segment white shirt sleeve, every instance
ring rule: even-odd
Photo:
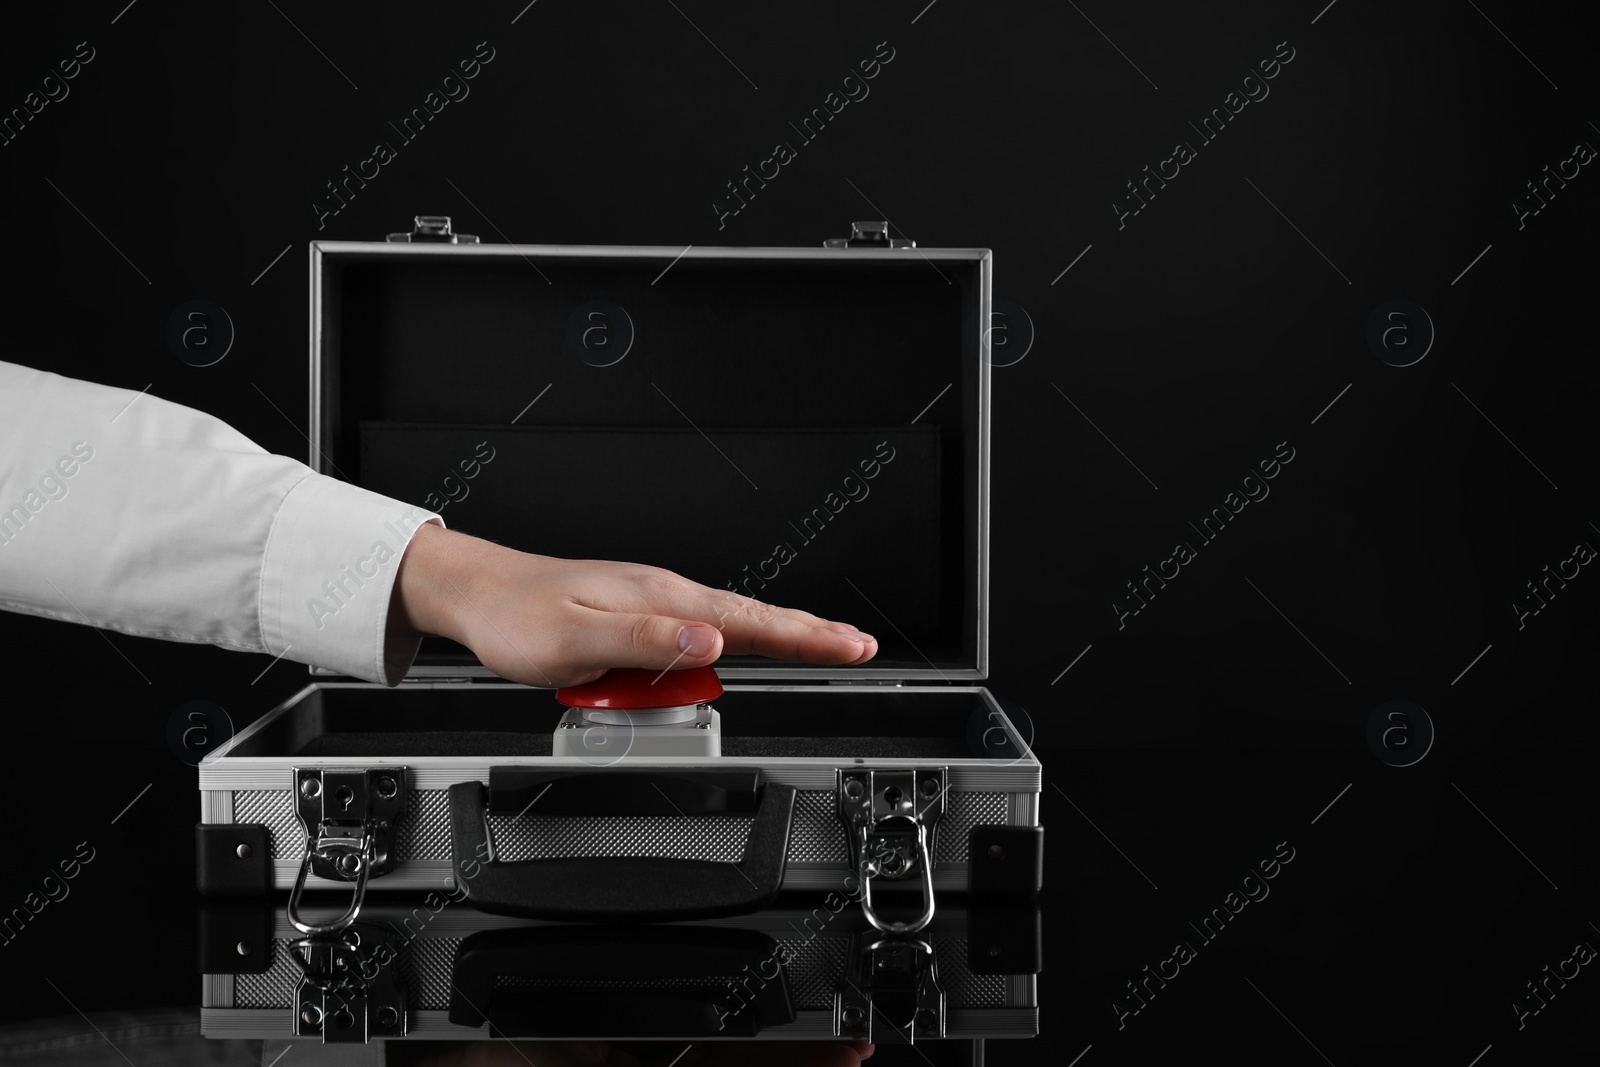
[[[444,524],[438,515],[319,474],[301,462],[268,453],[212,415],[159,398],[0,362],[0,608],[92,625],[140,636],[196,642],[284,657],[386,685],[397,685],[417,653],[418,639],[385,641],[389,607],[399,560],[420,523]]]

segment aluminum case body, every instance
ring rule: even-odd
[[[500,727],[509,716],[527,719],[525,743],[544,748],[560,710],[548,692],[509,683],[417,681],[394,690],[366,683],[316,681],[250,726],[199,766],[203,824],[265,825],[269,834],[271,887],[290,889],[304,853],[306,836],[296,816],[294,777],[297,768],[406,767],[408,801],[396,830],[394,871],[371,880],[370,891],[439,889],[456,885],[451,859],[448,788],[465,781],[489,782],[493,768],[541,768],[603,773],[609,768],[671,772],[714,764],[719,770],[757,770],[763,783],[787,784],[797,790],[783,888],[835,890],[850,871],[846,834],[836,807],[837,774],[841,769],[947,767],[947,807],[935,832],[933,882],[936,890],[963,891],[968,885],[971,829],[977,826],[1033,827],[1039,823],[1040,765],[1001,706],[983,687],[728,685],[720,707],[766,709],[767,728],[777,719],[798,732],[808,728],[804,712],[783,709],[827,702],[842,719],[870,728],[903,733],[833,738],[840,755],[740,755],[740,716],[724,711],[724,755],[715,758],[512,755],[488,751],[446,755],[316,755],[302,750],[320,735],[360,749],[359,731],[326,730],[340,703],[369,726],[392,705],[403,728],[428,715],[428,704],[446,705],[437,733],[462,738],[457,748],[474,748],[457,708],[477,706]],[[532,813],[488,818],[500,858],[512,861],[539,855],[681,856],[728,861],[737,859],[748,820],[723,816],[725,827],[709,828],[705,819],[603,819],[587,834],[553,819],[535,822]],[[933,737],[906,733],[907,711],[921,703],[946,727]],[[308,888],[349,890],[348,882],[311,876]],[[914,746],[927,754],[899,756],[849,754]],[[507,731],[489,730],[481,747],[500,745]],[[760,739],[764,749],[781,750],[786,742]]]
[[[683,970],[695,976],[694,947],[703,939],[741,932],[783,947],[782,978],[791,1012],[743,1034],[735,1026],[715,1033],[677,1031],[627,1034],[630,1039],[838,1040],[838,996],[865,982],[852,960],[877,939],[850,909],[839,910],[814,897],[788,899],[754,915],[671,925],[667,932],[682,935]],[[1038,909],[1031,905],[1003,918],[953,905],[918,938],[928,948],[941,1004],[943,1038],[968,1040],[1033,1037],[1038,1031],[1037,973],[1040,969]],[[412,898],[375,905],[367,918],[374,927],[392,932],[397,950],[392,967],[404,996],[407,1019],[403,1041],[494,1039],[506,1034],[494,1021],[504,1018],[473,991],[462,963],[463,947],[488,935],[509,937],[567,932],[534,920],[486,916],[460,904]],[[201,925],[201,939],[217,940],[204,981],[200,1023],[205,1037],[222,1039],[291,1039],[297,1036],[295,1018],[302,974],[288,954],[300,935],[278,915],[274,919],[239,916]],[[549,996],[566,986],[569,995],[590,998],[603,1018],[596,1023],[576,1020],[561,1030],[515,1031],[515,1036],[587,1040],[616,1040],[619,1021],[631,1011],[630,996],[649,991],[651,983],[639,963],[647,951],[625,949],[627,930],[592,928],[593,969],[522,983],[529,997]],[[778,973],[759,966],[747,970],[732,967],[712,995],[733,1022],[754,1009],[750,995]],[[868,1012],[874,1041],[896,1041],[887,1000]],[[451,1010],[465,998],[488,1011],[488,1019],[477,1026],[451,1021]],[[683,988],[686,977],[658,979],[657,986]],[[236,938],[248,945],[249,956],[235,955]]]

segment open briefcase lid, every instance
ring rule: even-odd
[[[989,375],[986,354],[992,259],[990,250],[899,247],[858,224],[853,240],[822,248],[563,246],[489,244],[449,232],[448,220],[422,217],[417,231],[382,242],[314,242],[311,246],[311,467],[440,514],[449,527],[527,551],[559,557],[624,560],[665,567],[704,584],[855,624],[879,639],[879,654],[863,668],[829,667],[726,655],[715,666],[724,679],[973,680],[987,676]],[[489,675],[468,649],[429,637],[410,671],[411,678]]]

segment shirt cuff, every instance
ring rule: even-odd
[[[261,572],[260,631],[266,652],[380,684],[397,686],[417,654],[420,635],[386,641],[388,617],[399,562],[417,528],[426,521],[443,527],[441,516],[324,475],[312,474],[294,485],[283,500],[268,535]]]

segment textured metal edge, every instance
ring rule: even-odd
[[[1011,1008],[950,1008],[946,1010],[946,1039],[1030,1038],[1039,1034],[1039,1011],[1036,1006]]]
[[[1038,763],[1028,740],[1021,737],[1016,728],[1015,724],[989,688],[985,686],[962,687],[963,691],[971,692],[990,709],[991,715],[998,714],[1002,725],[1008,739],[1023,755],[1017,760],[1023,762],[1030,761]]]
[[[981,681],[987,678],[986,670],[972,667],[909,670],[863,666],[844,670],[826,667],[807,667],[792,664],[770,666],[718,666],[718,674],[722,679],[765,680],[794,680],[798,678],[837,680],[872,679],[896,681],[903,679]],[[476,665],[414,665],[406,676],[407,680],[429,678],[482,678],[499,677],[480,664]],[[337,677],[333,672],[312,667],[311,673]]]
[[[323,319],[319,297],[322,290],[324,252],[334,243],[312,241],[309,248],[309,331],[308,346],[309,402],[308,465],[322,474],[320,458],[323,454],[321,424],[317,416],[322,407],[321,379]]]
[[[200,822],[210,824],[234,823],[233,790],[202,789],[200,794],[201,804]]]
[[[673,259],[770,259],[779,256],[800,260],[841,260],[846,254],[853,260],[910,261],[914,254],[924,259],[981,264],[993,255],[989,248],[961,247],[902,249],[854,248],[846,250],[807,246],[695,246],[687,250],[679,246],[502,244],[496,243],[461,244],[373,241],[312,241],[311,246],[314,267],[313,286],[318,280],[315,272],[320,256],[330,254],[369,254],[409,256],[514,256],[541,255],[556,258],[628,257]]]
[[[317,416],[322,407],[321,379],[323,318],[319,296],[322,290],[324,242],[312,241],[309,246],[308,295],[308,348],[309,358],[307,363],[308,385],[308,465],[319,473],[323,473],[319,460],[323,453],[323,438],[320,421]],[[309,664],[306,671],[313,676],[324,673],[325,669]]]
[[[1019,1008],[946,1009],[946,1039],[1017,1038],[1036,1036],[1040,1027],[1037,1007]],[[209,1039],[273,1040],[294,1037],[288,1012],[278,1009],[201,1008],[201,1035]],[[488,1037],[488,1025],[472,1028],[451,1023],[445,1010],[410,1011],[407,1037],[392,1040],[467,1040]],[[797,1011],[794,1023],[763,1029],[753,1040],[833,1039],[834,1035],[832,1011]],[[568,1040],[612,1040],[614,1035],[566,1035]],[[751,1038],[700,1037],[695,1042],[716,1042]],[[680,1040],[661,1036],[654,1040]]]
[[[992,292],[993,252],[985,248],[979,260],[979,311],[976,353],[979,369],[978,396],[978,483],[977,550],[978,556],[976,642],[976,672],[979,678],[988,678],[989,654],[990,482],[991,442],[990,437],[991,363],[985,356],[985,337],[992,322]]]
[[[1035,793],[1012,793],[1010,826],[1039,826],[1040,795]]]
[[[238,788],[231,785],[229,775],[233,767],[239,765],[239,758],[230,756],[234,749],[266,728],[275,720],[285,715],[317,690],[319,683],[309,683],[272,708],[201,761],[198,767],[200,789],[205,790]]]
[[[269,1039],[293,1036],[287,1012],[262,1009],[238,1009],[230,1007],[208,1007],[203,1005],[200,1010],[201,1036],[210,1039]]]
[[[201,1006],[203,1010],[219,1008],[232,1009],[235,1003],[235,974],[203,974],[202,979],[202,987]]]
[[[213,1039],[267,1040],[294,1038],[289,1012],[278,1009],[201,1008],[201,1032],[203,1037]],[[447,1011],[421,1010],[409,1012],[407,1037],[391,1040],[457,1040],[488,1039],[488,1024],[474,1028],[450,1023]],[[830,1011],[799,1011],[794,1023],[767,1028],[755,1036],[754,1040],[810,1038],[833,1038],[833,1017]],[[613,1040],[615,1035],[567,1035],[566,1040]],[[752,1038],[698,1037],[695,1042],[748,1041]],[[681,1039],[670,1037],[658,1037],[653,1040],[677,1041]],[[648,1038],[631,1038],[628,1040],[652,1040]],[[303,1039],[315,1045],[315,1039]]]
[[[349,766],[353,761],[370,769],[384,766],[407,767],[410,789],[445,789],[458,782],[475,780],[488,783],[490,766],[532,766],[544,769],[594,769],[580,757],[486,758],[419,757],[408,759],[315,759],[288,757],[260,757],[240,764],[201,783],[202,789],[253,790],[289,789],[288,779],[294,767]],[[779,762],[723,757],[717,757],[717,768],[731,771],[751,769],[762,771],[762,781],[791,785],[802,791],[824,791],[834,785],[836,769],[853,765],[836,759],[796,759]],[[972,764],[948,763],[950,788],[956,791],[1011,793],[1037,793],[1042,782],[1039,764],[1029,761],[1002,767],[988,767],[975,760]],[[627,760],[618,765],[630,769],[669,770],[706,767],[706,757],[657,757],[646,760]],[[877,759],[859,764],[877,769],[914,768],[927,765],[927,759]]]

